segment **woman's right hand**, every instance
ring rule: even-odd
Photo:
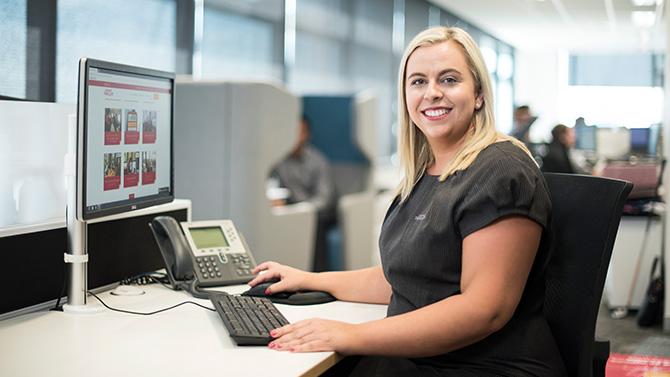
[[[281,279],[267,288],[267,295],[285,291],[291,291],[308,290],[307,283],[309,277],[315,273],[304,271],[274,262],[270,261],[259,264],[251,272],[257,276],[248,283],[251,287],[271,279]]]

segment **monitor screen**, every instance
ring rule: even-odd
[[[598,156],[608,159],[625,159],[630,152],[631,141],[630,143],[631,134],[629,129],[624,127],[598,127],[596,135],[597,139],[596,143]]]
[[[661,131],[661,123],[657,123],[651,125],[649,129],[649,140],[647,153],[652,156],[656,156],[659,152],[658,149],[658,145],[659,135]]]
[[[171,201],[173,197],[173,186],[172,147],[174,74],[170,73],[83,58],[80,63],[78,109],[77,172],[77,218],[84,220],[129,211]]]
[[[575,127],[576,147],[577,149],[591,151],[596,151],[596,137],[597,127],[593,126],[584,126],[582,127]]]
[[[650,128],[630,128],[630,152],[637,154],[648,154],[649,149],[650,135]]]

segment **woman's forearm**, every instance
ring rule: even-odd
[[[386,304],[388,304],[391,296],[391,288],[384,276],[381,267],[377,266],[364,269],[349,271],[340,271],[316,273],[310,275],[305,284],[305,288],[309,290],[316,290],[327,291],[340,300],[345,301]]]
[[[487,305],[476,307],[464,295],[456,295],[444,300],[408,313],[379,320],[355,325],[352,338],[354,341],[351,348],[342,351],[349,354],[378,355],[404,357],[427,357],[441,354],[461,348],[480,340],[499,329],[506,319],[501,322],[494,307]]]

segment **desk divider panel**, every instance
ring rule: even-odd
[[[6,289],[4,296],[0,303],[0,318],[7,313],[42,304],[46,304],[57,299],[63,286],[65,275],[63,256],[67,246],[67,233],[65,226],[54,229],[4,237],[0,238],[0,249],[3,254],[2,263],[4,270],[0,277],[0,285]],[[147,222],[159,215],[169,215],[180,221],[186,221],[188,217],[187,209],[174,210],[115,220],[98,222],[88,225],[88,250],[89,254],[88,273],[88,288],[93,289],[109,285],[139,274],[163,268],[164,263]]]

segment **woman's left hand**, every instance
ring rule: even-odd
[[[320,319],[308,319],[284,326],[270,332],[275,339],[268,345],[269,348],[281,351],[298,352],[315,352],[334,351],[344,354],[351,353],[352,341],[354,338],[355,325],[336,321]]]

